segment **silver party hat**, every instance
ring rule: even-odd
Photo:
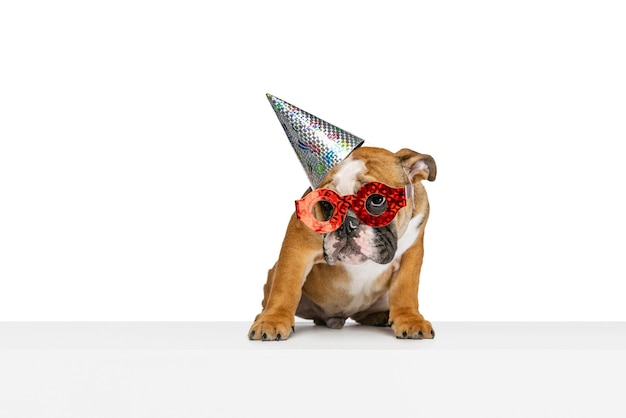
[[[275,112],[314,189],[320,184],[330,169],[346,158],[353,150],[363,144],[364,140],[286,102],[268,93],[267,97]]]

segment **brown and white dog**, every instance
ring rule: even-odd
[[[390,224],[382,227],[371,227],[358,220],[353,211],[348,211],[343,223],[337,230],[323,234],[314,232],[302,223],[294,213],[289,222],[277,262],[269,271],[265,286],[261,313],[257,315],[248,333],[250,340],[286,340],[295,328],[295,316],[332,328],[341,328],[348,318],[365,325],[390,326],[398,339],[433,339],[435,334],[430,322],[419,313],[418,291],[423,255],[424,229],[429,216],[429,202],[422,180],[436,180],[436,164],[431,156],[406,149],[394,153],[382,148],[359,147],[330,171],[318,188],[331,189],[342,196],[354,194],[364,183],[379,182],[397,188],[412,184],[413,191]]]

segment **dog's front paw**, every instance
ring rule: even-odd
[[[418,314],[405,314],[394,318],[391,325],[393,331],[394,331],[396,338],[403,339],[433,339],[435,336],[435,332],[432,327],[431,323]]]
[[[292,317],[275,314],[261,314],[255,321],[248,332],[248,336],[251,340],[274,341],[286,340],[290,336],[294,329],[294,318]]]

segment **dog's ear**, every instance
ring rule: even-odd
[[[404,148],[395,153],[398,159],[408,174],[412,182],[417,177],[421,180],[425,180],[434,181],[436,177],[436,165],[434,160],[430,155],[418,153],[418,152],[405,148]]]

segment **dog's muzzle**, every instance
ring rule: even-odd
[[[323,244],[323,255],[327,264],[333,265],[338,261],[354,265],[360,264],[368,260],[381,264],[387,264],[393,260],[397,247],[397,236],[395,223],[376,228],[363,224],[353,212],[349,211],[340,227],[334,231],[324,235]]]

